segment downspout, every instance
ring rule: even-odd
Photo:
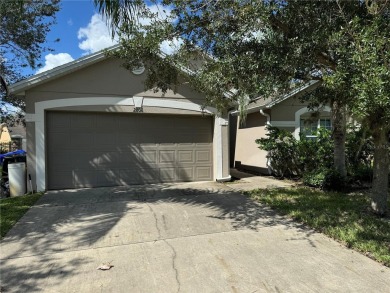
[[[267,126],[272,126],[270,121],[271,119],[270,115],[267,112],[266,114],[262,108],[259,111],[261,115],[265,116],[267,120],[266,123]],[[272,169],[270,164],[270,160],[268,156],[268,153],[267,155],[267,161],[266,165],[268,170],[268,174],[271,175],[272,175]],[[267,132],[268,134],[268,130],[267,128]]]
[[[271,119],[270,115],[269,114],[264,112],[262,108],[259,110],[259,111],[261,115],[265,116],[267,119],[266,125],[268,126],[272,126],[270,121]]]

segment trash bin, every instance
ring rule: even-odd
[[[24,195],[26,192],[26,166],[24,162],[21,162],[17,163],[12,163],[8,164],[8,173],[9,181],[10,195],[11,197],[16,196]]]

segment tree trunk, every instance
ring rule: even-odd
[[[346,131],[346,115],[345,106],[340,105],[340,104],[336,99],[332,103],[332,134],[334,142],[334,168],[342,177],[346,177],[347,173],[346,168],[346,157],[345,153]]]
[[[388,131],[383,127],[375,130],[373,134],[374,146],[375,146],[374,153],[373,174],[372,193],[372,197],[371,206],[375,214],[382,216],[386,215],[387,211],[387,202],[389,183],[388,179],[389,171],[389,161],[388,138]]]

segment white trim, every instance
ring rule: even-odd
[[[217,117],[219,125],[220,126],[228,126],[229,124],[228,119],[220,117]]]
[[[223,177],[224,173],[223,172],[223,161],[224,155],[222,149],[223,151],[223,127],[227,127],[229,125],[227,119],[222,117],[215,117],[214,126],[214,172],[215,176],[214,177],[216,181],[221,182],[228,181],[231,179],[230,175],[227,177]],[[227,153],[226,156],[228,155]]]
[[[215,117],[214,120],[214,132],[213,137],[214,145],[213,143],[214,157],[214,163],[214,179],[217,180],[223,176],[223,162],[222,147],[222,127],[219,122],[219,117]]]
[[[295,121],[272,121],[271,125],[275,127],[295,127]]]
[[[316,112],[307,107],[303,108],[301,108],[301,109],[295,112],[295,126],[294,137],[297,139],[299,139],[300,127],[300,119],[301,115],[302,115],[309,112]],[[331,108],[328,106],[324,106],[319,109],[318,110],[322,112],[331,112]]]
[[[134,96],[133,97],[133,102],[135,107],[137,108],[141,108],[143,107],[143,103],[144,97]]]
[[[38,192],[46,190],[46,169],[45,146],[45,110],[62,107],[75,106],[111,105],[123,105],[134,106],[134,102],[133,97],[126,98],[110,97],[90,97],[86,98],[75,98],[67,99],[49,100],[35,103],[35,114],[29,114],[35,123],[36,170],[36,183]],[[166,108],[181,109],[212,114],[217,113],[216,109],[210,107],[206,109],[202,109],[200,105],[193,103],[168,100],[163,98],[143,98],[143,106],[153,106]],[[222,143],[220,143],[220,147],[216,157],[220,156],[222,157]],[[221,132],[220,126],[214,128],[214,135],[219,131],[219,136]],[[222,164],[222,158],[221,162],[217,161],[217,165]],[[219,172],[217,176],[218,179]]]
[[[212,114],[216,114],[217,110],[216,109],[211,107],[207,107],[204,109],[198,104],[193,103],[189,102],[185,102],[170,100],[162,98],[144,98],[143,102],[143,106],[166,108],[181,109]]]

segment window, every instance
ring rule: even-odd
[[[301,117],[300,124],[300,131],[306,138],[311,139],[316,139],[316,133],[319,128],[330,130],[332,129],[331,123],[331,119],[323,117],[324,118],[303,117]]]
[[[332,130],[331,121],[329,118],[324,118],[319,120],[320,122],[320,123],[319,127],[322,128],[326,129],[330,131]]]
[[[295,117],[294,126],[295,128],[294,133],[294,137],[299,140],[299,139],[302,134],[310,138],[316,139],[316,133],[317,129],[322,128],[329,130],[331,130],[332,126],[331,121],[331,109],[328,105],[324,105],[315,111],[307,107],[301,108],[295,112]]]

